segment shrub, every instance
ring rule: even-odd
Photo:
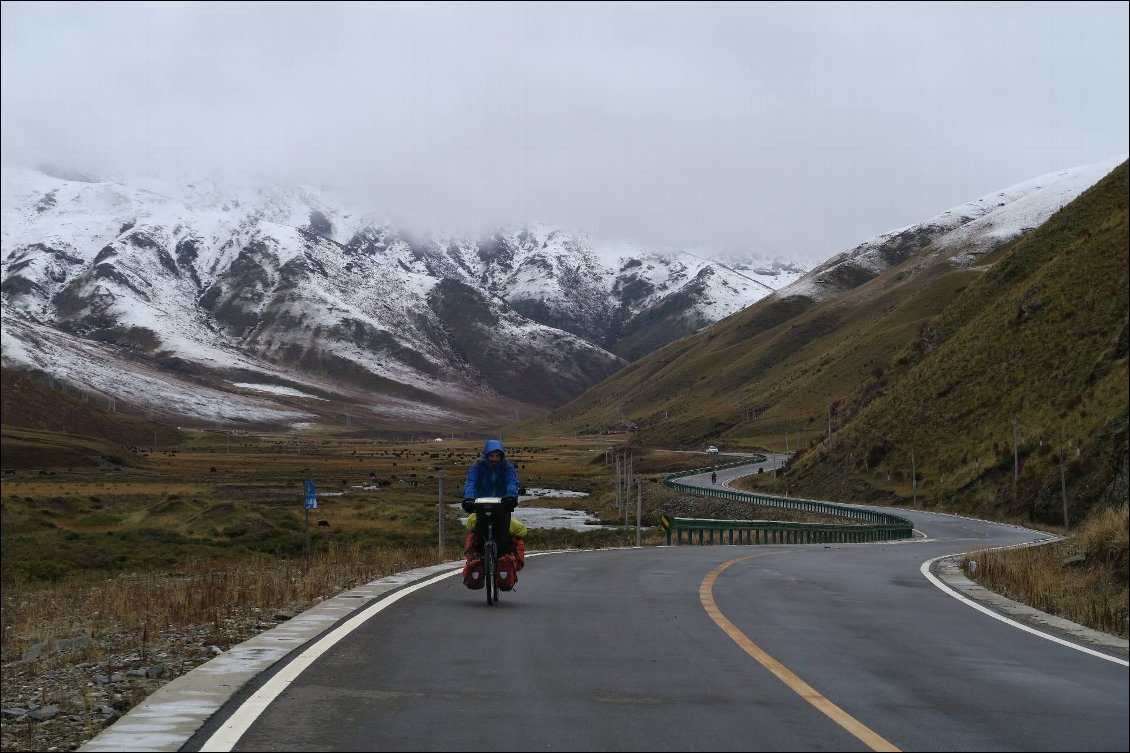
[[[1130,512],[1126,503],[1118,507],[1105,507],[1095,511],[1086,520],[1077,535],[1081,546],[1087,557],[1104,563],[1113,569],[1124,580],[1130,576],[1128,565],[1128,550],[1130,550]]]

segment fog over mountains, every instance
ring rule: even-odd
[[[289,425],[324,420],[370,425],[475,426],[563,403],[647,352],[732,314],[802,275],[803,265],[779,259],[721,263],[690,252],[667,254],[627,246],[597,248],[582,234],[543,225],[511,226],[479,239],[436,233],[413,236],[376,217],[343,205],[324,191],[265,181],[214,177],[188,182],[141,179],[106,181],[61,171],[3,167],[2,289],[3,364],[52,376],[94,399],[115,399],[180,421],[225,424]]]

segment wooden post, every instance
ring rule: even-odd
[[[642,504],[642,480],[637,480],[636,519],[636,546],[641,547],[641,526]]]
[[[438,489],[438,548],[439,558],[442,563],[445,557],[445,551],[444,510],[444,497],[443,493],[444,477],[444,470],[441,469],[439,474]]]

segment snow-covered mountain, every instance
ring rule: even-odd
[[[585,236],[542,225],[507,227],[481,239],[438,234],[415,238],[316,189],[214,177],[189,183],[142,179],[106,181],[4,166],[0,255],[4,365],[33,368],[88,391],[172,415],[209,421],[283,424],[348,413],[360,424],[383,420],[439,426],[491,422],[524,404],[541,407],[562,403],[647,352],[735,312],[800,276],[804,268],[784,260],[725,265],[690,253],[658,254],[639,249],[596,249]]]
[[[1018,184],[955,207],[922,222],[882,234],[828,260],[772,294],[772,299],[787,303],[794,312],[797,306],[817,303],[859,286],[915,256],[915,265],[924,266],[942,258],[955,268],[974,265],[980,257],[1042,224],[1053,214],[1107,175],[1127,158],[1123,157],[1096,164],[1057,171]]]

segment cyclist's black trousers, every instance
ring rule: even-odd
[[[509,531],[511,512],[499,509],[494,512],[490,519],[492,525],[494,538],[497,543],[499,556],[510,553],[514,551]],[[481,550],[482,544],[486,539],[486,527],[488,520],[486,515],[478,514],[476,518],[476,547]]]

